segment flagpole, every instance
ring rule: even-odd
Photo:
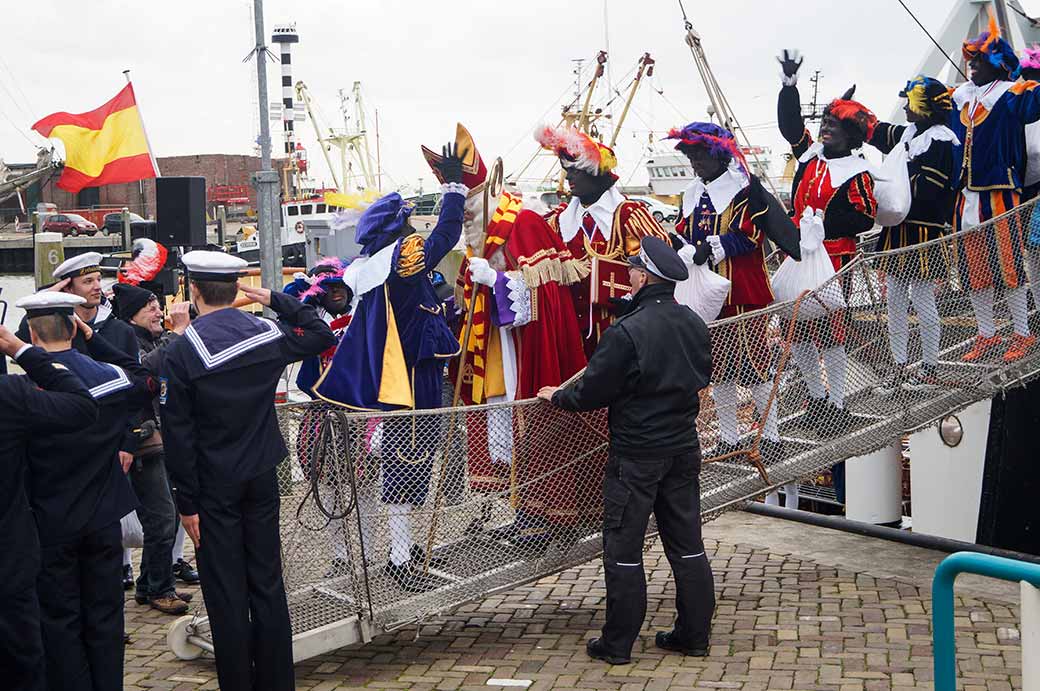
[[[138,115],[140,124],[144,135],[149,155],[156,178],[161,175],[148,135],[140,105],[136,98],[136,93],[134,93],[134,100]],[[126,79],[128,85],[132,85],[130,77],[130,69],[124,69],[123,73]]]
[[[260,243],[261,284],[265,288],[275,291],[281,291],[281,245],[276,223],[279,210],[277,193],[279,183],[278,174],[272,169],[267,76],[266,71],[267,48],[265,42],[263,15],[263,0],[254,0],[253,5],[255,36],[254,58],[256,62],[259,106],[260,133],[258,142],[261,156],[261,168],[254,176],[257,193],[258,232]]]

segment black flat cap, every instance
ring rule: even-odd
[[[642,239],[639,254],[629,257],[628,261],[631,266],[645,270],[667,281],[676,282],[686,280],[689,276],[689,272],[685,264],[668,242],[656,237],[649,236]]]

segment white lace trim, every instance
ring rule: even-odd
[[[871,165],[862,155],[852,154],[837,158],[829,159],[824,156],[822,143],[815,141],[799,159],[799,163],[806,163],[814,158],[818,158],[826,164],[832,187],[837,188],[856,175],[863,172],[869,172],[874,176],[874,171]]]
[[[944,125],[934,125],[917,136],[917,124],[910,124],[904,131],[900,141],[907,145],[908,159],[912,160],[929,150],[934,141],[950,141],[956,146],[961,143],[953,131]]]
[[[532,308],[531,293],[521,273],[508,272],[506,286],[508,291],[507,296],[510,301],[510,307],[515,315],[513,327],[524,326],[532,321]]]
[[[749,179],[736,160],[731,159],[725,172],[713,181],[706,183],[699,177],[695,177],[683,193],[682,204],[682,211],[684,218],[688,218],[695,210],[705,192],[708,194],[716,213],[721,214],[728,208],[733,199],[738,193],[749,185]]]
[[[469,189],[465,184],[452,182],[453,183],[446,183],[442,184],[441,189],[442,194],[456,193],[465,196],[469,193]]]
[[[781,79],[783,86],[796,86],[798,81],[796,73],[788,77],[786,74],[781,73]]]

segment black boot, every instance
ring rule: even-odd
[[[401,565],[396,565],[389,560],[384,570],[402,590],[412,593],[421,593],[430,591],[436,588],[437,584],[430,576],[423,574],[421,570],[416,570],[409,561]]]
[[[601,660],[613,665],[628,665],[631,661],[630,657],[622,657],[614,655],[608,651],[606,649],[600,638],[595,638],[588,641],[586,647],[587,653],[591,658]]]
[[[425,571],[426,565],[426,551],[416,544],[413,544],[409,551],[412,567],[420,572]],[[447,560],[432,554],[429,564],[430,568],[440,569],[447,565]]]
[[[682,641],[678,633],[675,630],[667,632],[658,632],[655,637],[655,644],[658,648],[674,652],[678,652],[686,656],[700,657],[704,657],[708,655],[708,646],[698,647],[689,645]]]
[[[123,586],[124,590],[129,590],[135,588],[135,580],[132,565],[126,563],[123,567]]]

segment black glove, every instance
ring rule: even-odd
[[[710,243],[705,242],[699,242],[696,246],[695,253],[693,258],[695,265],[704,265],[712,254]]]
[[[685,245],[684,239],[676,233],[672,232],[668,234],[668,238],[670,242],[673,249],[677,252]]]
[[[854,83],[850,88],[845,91],[841,97],[842,100],[850,100],[853,96],[857,87]]]
[[[617,318],[625,315],[632,310],[634,301],[629,294],[628,296],[608,298],[611,305],[611,311]]]
[[[467,154],[469,150],[465,150],[459,155],[457,143],[450,143],[442,147],[442,160],[436,166],[442,178],[445,183],[460,183],[462,180],[462,173],[463,159]]]
[[[784,49],[781,56],[776,59],[781,64],[784,75],[790,77],[796,74],[800,68],[804,59],[797,50],[789,49]]]

